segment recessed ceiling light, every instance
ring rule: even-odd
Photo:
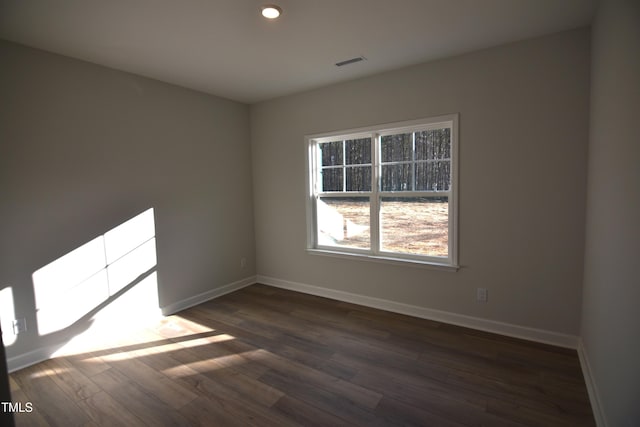
[[[264,17],[268,19],[274,19],[278,18],[281,14],[282,10],[279,6],[275,5],[266,5],[262,7],[262,11],[261,12],[263,16]]]

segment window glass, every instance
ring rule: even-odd
[[[385,162],[408,161],[412,160],[412,133],[406,133],[404,134],[384,136],[381,139],[381,162]]]
[[[416,186],[416,191],[448,191],[450,188],[450,178],[451,174],[450,163],[449,161],[435,161],[431,162],[421,162],[417,163],[415,168]]]
[[[371,191],[371,166],[364,166],[362,167],[354,167],[346,168],[346,191]]]
[[[328,166],[343,165],[343,148],[342,150],[343,141],[332,141],[334,142],[323,143],[319,144],[321,153],[322,166]]]
[[[450,129],[446,128],[441,129],[436,129],[425,131],[415,132],[415,160],[421,160],[446,159],[450,159],[451,155],[451,134]]]
[[[380,211],[381,243],[381,250],[391,252],[422,255],[434,257],[448,257],[448,218],[448,197],[432,198],[421,198],[403,197],[401,198],[382,198]]]
[[[361,138],[363,139],[346,140],[345,143],[346,165],[356,164],[371,164],[371,138]]]
[[[323,197],[318,200],[317,206],[318,224],[318,243],[322,245],[348,247],[366,249],[370,249],[370,205],[368,197],[340,198]]]
[[[412,191],[412,168],[411,164],[397,164],[385,165],[383,164],[381,168],[381,191]]]
[[[344,172],[342,167],[337,169],[333,168],[331,169],[324,169],[321,171],[322,177],[322,191],[328,192],[331,191],[343,191],[343,176]]]

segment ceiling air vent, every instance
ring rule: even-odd
[[[340,67],[354,63],[366,60],[366,58],[362,56],[358,56],[360,57],[356,57],[339,62],[335,64],[336,66]]]

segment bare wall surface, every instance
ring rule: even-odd
[[[157,275],[160,306],[165,306],[255,274],[255,255],[253,223],[248,106],[133,75],[0,41],[0,220],[0,288],[12,287],[16,318],[26,318],[28,328],[8,350],[8,357],[67,340],[74,332],[70,330],[39,337],[36,325],[32,273],[149,208],[154,208],[157,255]],[[246,267],[240,268],[241,257],[246,258]]]
[[[590,137],[585,262],[584,301],[582,320],[582,339],[603,414],[608,426],[636,426],[640,425],[640,316],[638,306],[640,299],[640,278],[637,267],[640,250],[640,126],[640,3],[631,0],[611,1],[601,1],[594,23],[593,34]]]
[[[584,245],[583,241],[589,106],[589,30],[580,29],[408,68],[258,104],[251,106],[251,122],[256,242],[259,275],[492,320],[573,335],[579,332]],[[306,254],[304,135],[446,114],[460,113],[460,271],[455,273],[342,259]],[[489,288],[489,303],[475,303],[475,287]]]

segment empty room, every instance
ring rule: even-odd
[[[197,426],[640,426],[640,280],[635,266],[640,250],[640,3],[633,0],[348,0],[280,0],[271,4],[257,0],[151,1],[108,2],[67,0],[56,2],[0,0],[0,324],[2,331],[0,424],[10,426]]]

